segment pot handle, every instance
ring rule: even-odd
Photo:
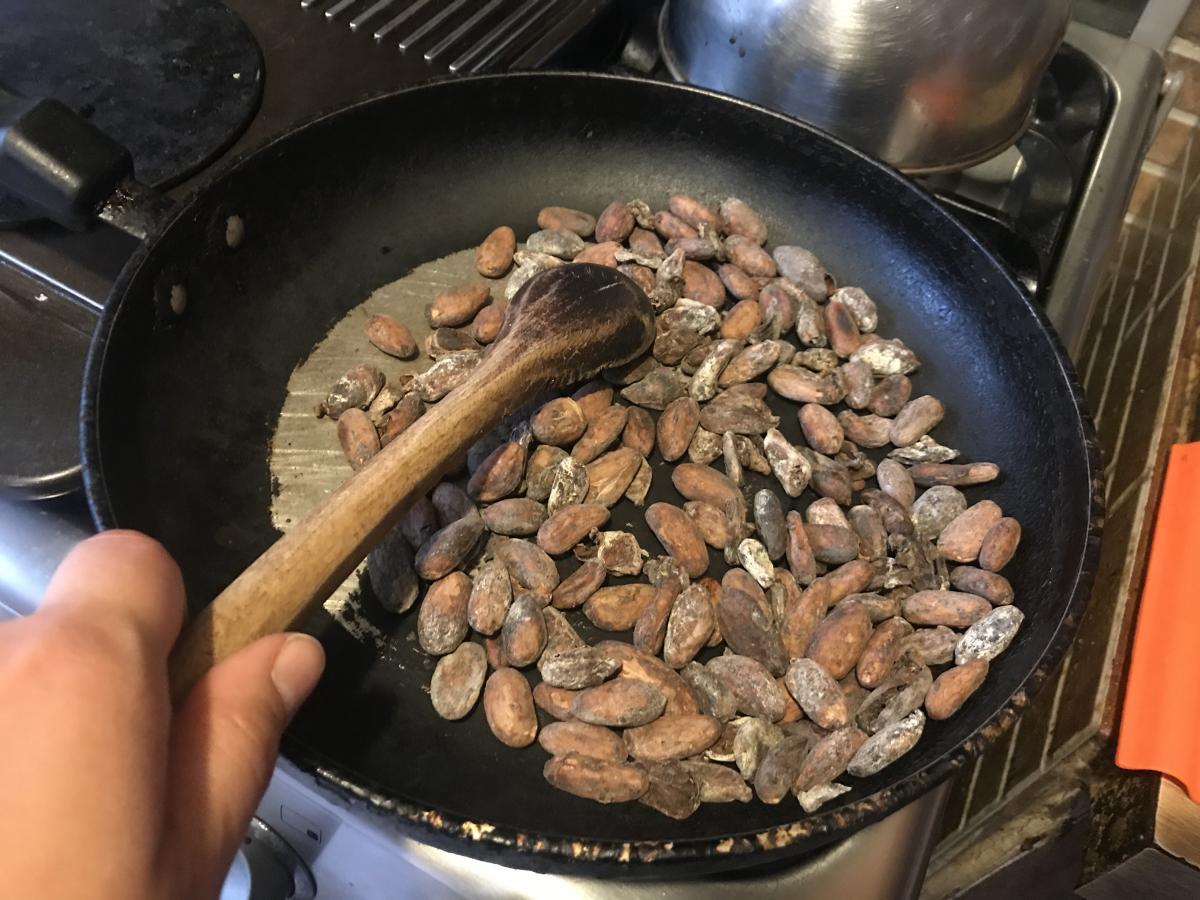
[[[170,205],[163,197],[135,182],[132,156],[129,150],[59,101],[49,98],[30,99],[15,95],[0,85],[0,191],[9,193],[40,216],[72,230],[82,231],[98,217],[143,241]]]

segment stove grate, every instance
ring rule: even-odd
[[[474,74],[521,66],[525,55],[566,22],[591,19],[600,4],[591,0],[440,0],[299,0],[300,9],[313,13],[320,12],[327,21],[346,27],[355,33],[368,34],[377,42],[394,45],[401,53],[420,54],[426,63],[453,74]]]

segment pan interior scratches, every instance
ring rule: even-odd
[[[334,382],[350,368],[367,362],[380,370],[390,384],[405,374],[418,374],[431,364],[424,352],[411,362],[390,357],[371,346],[366,337],[366,324],[372,315],[387,314],[406,324],[421,347],[431,330],[424,310],[438,291],[468,282],[488,281],[496,297],[502,295],[503,280],[492,282],[479,276],[474,267],[474,247],[419,266],[398,280],[382,285],[346,313],[295,368],[288,381],[286,397],[271,441],[269,467],[274,486],[271,513],[273,525],[284,532],[301,521],[352,473],[337,439],[337,429],[317,427],[313,419]],[[403,657],[387,630],[396,617],[384,613],[363,594],[368,590],[363,563],[331,595],[324,605],[329,615],[358,640],[371,644],[379,655],[401,666]]]

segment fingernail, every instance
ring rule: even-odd
[[[271,672],[271,678],[285,706],[289,719],[295,713],[314,688],[324,669],[324,654],[322,646],[315,638],[303,633],[294,633],[284,642],[275,659]]]

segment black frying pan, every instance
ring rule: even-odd
[[[863,285],[882,306],[880,333],[900,335],[924,360],[915,385],[942,398],[950,410],[937,435],[971,459],[996,461],[1005,473],[999,482],[967,494],[992,497],[1024,524],[1025,541],[1008,573],[1028,619],[1016,641],[995,663],[985,686],[950,721],[929,724],[916,750],[810,817],[793,802],[707,805],[681,823],[634,803],[607,808],[552,790],[541,779],[543,751],[505,749],[489,734],[480,708],[461,724],[437,719],[423,691],[433,665],[407,640],[416,616],[388,617],[365,589],[360,614],[391,634],[398,655],[382,659],[319,611],[305,623],[328,647],[329,672],[287,735],[284,753],[297,764],[424,841],[507,864],[586,874],[689,876],[801,855],[886,815],[956,772],[1010,724],[1065,651],[1087,597],[1097,550],[1099,519],[1097,450],[1073,372],[1042,314],[990,254],[912,182],[815,130],[777,114],[703,91],[666,84],[579,74],[523,74],[442,82],[373,99],[306,125],[238,162],[182,206],[127,264],[99,324],[87,368],[82,431],[86,491],[98,525],[139,528],[161,539],[183,567],[193,607],[203,604],[274,540],[267,455],[292,371],[342,316],[376,287],[433,258],[474,245],[497,223],[530,233],[539,207],[555,203],[597,212],[615,197],[641,196],[660,209],[672,192],[743,197],[765,215],[773,242],[811,247],[843,282]],[[235,252],[225,244],[225,221],[232,212],[244,218],[247,237]],[[185,285],[188,311],[177,319],[170,310],[170,286]],[[678,499],[658,466],[653,499]],[[641,521],[633,510],[617,509],[614,521]],[[799,441],[794,413],[782,427]]]

